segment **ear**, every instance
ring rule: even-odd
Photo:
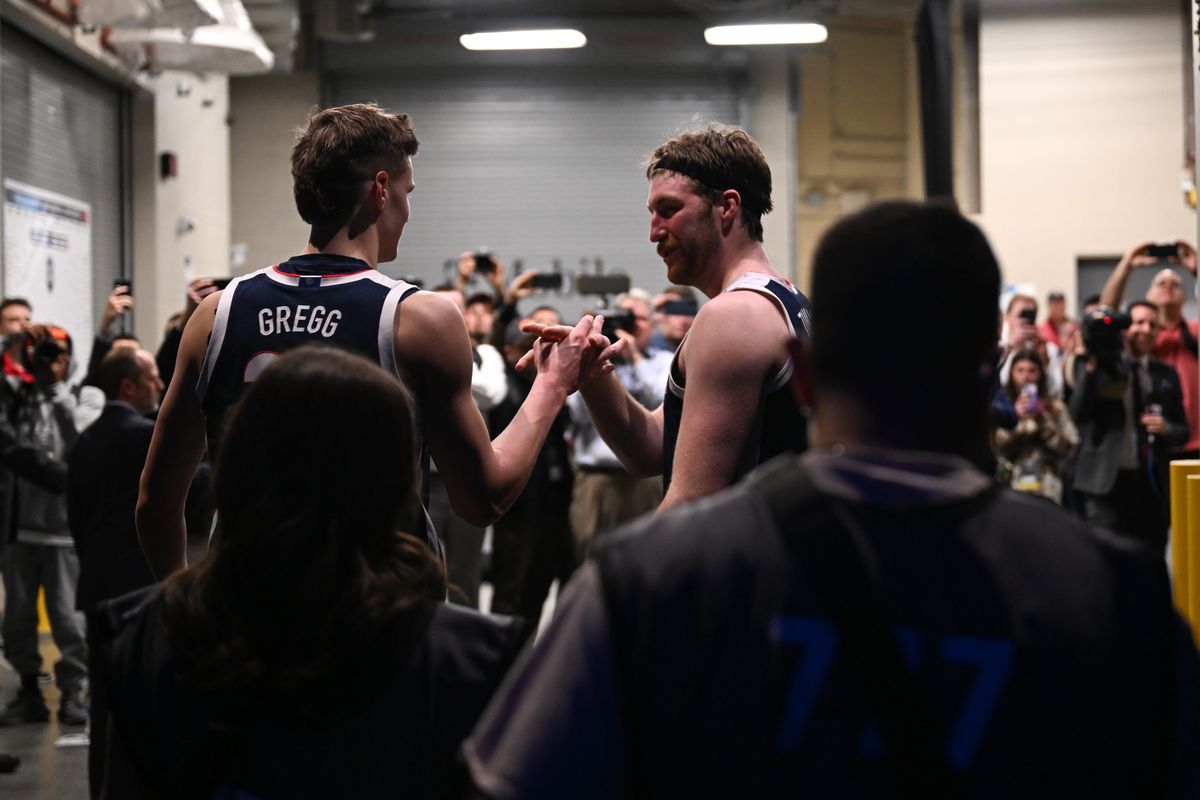
[[[373,177],[370,192],[370,201],[375,207],[382,208],[387,198],[387,194],[391,188],[391,178],[385,170],[379,170]]]
[[[728,189],[723,191],[718,201],[715,205],[719,212],[722,230],[727,233],[736,224],[740,217],[741,199],[739,191]]]
[[[131,378],[122,378],[119,383],[118,388],[118,399],[131,397],[137,392],[137,385]]]

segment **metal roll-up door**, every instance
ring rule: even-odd
[[[519,257],[526,267],[548,268],[556,258],[567,273],[594,269],[594,259],[601,258],[605,271],[628,272],[636,285],[655,293],[666,284],[665,268],[648,239],[647,184],[641,163],[669,135],[713,121],[739,123],[739,90],[729,79],[693,70],[673,74],[668,69],[649,76],[597,70],[563,75],[515,68],[432,75],[426,70],[418,82],[392,76],[337,73],[325,87],[330,105],[372,100],[391,110],[411,114],[421,146],[413,165],[416,188],[412,198],[412,217],[401,242],[397,260],[381,268],[393,276],[414,275],[434,284],[443,279],[445,262],[462,251],[487,246],[510,265]],[[551,292],[539,297],[569,314],[578,312],[596,300]]]
[[[5,187],[30,187],[30,198],[61,197],[66,213],[86,207],[88,218],[78,221],[91,251],[86,270],[74,253],[47,283],[45,292],[32,293],[34,319],[64,326],[74,338],[79,369],[85,367],[98,317],[115,278],[124,273],[123,220],[125,214],[123,138],[124,92],[7,24],[0,28],[0,165]],[[17,265],[10,263],[11,233],[27,231],[14,225],[5,230],[4,294],[13,294]],[[13,197],[5,191],[6,212]]]

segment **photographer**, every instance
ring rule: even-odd
[[[1183,402],[1189,433],[1186,438],[1172,454],[1174,458],[1200,458],[1200,363],[1197,356],[1197,322],[1183,317],[1185,294],[1180,276],[1168,265],[1179,265],[1195,276],[1197,271],[1196,250],[1185,241],[1177,241],[1169,244],[1141,243],[1130,249],[1115,267],[1101,294],[1101,303],[1114,308],[1120,305],[1132,270],[1153,266],[1163,267],[1155,275],[1146,291],[1145,300],[1159,309],[1158,330],[1151,355],[1175,369],[1181,382]]]
[[[468,288],[477,278],[481,279],[490,287],[492,299],[488,310],[490,319],[490,335],[487,340],[498,350],[502,350],[506,344],[506,334],[512,322],[520,317],[518,306],[519,301],[531,296],[540,289],[561,288],[561,275],[530,269],[522,272],[506,285],[506,267],[494,254],[482,250],[478,252],[463,252],[458,256],[454,286],[468,298],[467,306],[477,303],[485,296],[483,292],[469,292]],[[548,307],[542,306],[525,316],[536,319],[538,311]],[[541,285],[543,281],[556,279],[557,285]],[[477,343],[481,341],[472,329],[472,337]],[[471,329],[471,316],[467,315],[468,328]],[[542,280],[538,275],[546,275]]]
[[[580,394],[575,393],[567,401],[574,431],[573,446],[577,473],[571,507],[571,521],[578,556],[582,559],[588,554],[594,535],[655,509],[663,499],[662,482],[656,478],[634,477],[623,468],[619,459],[598,434]],[[649,410],[655,409],[663,402],[673,351],[650,349],[650,341],[654,330],[651,319],[650,295],[643,290],[634,288],[618,297],[616,312],[605,317],[604,334],[611,340],[623,339],[628,342],[622,352],[613,359],[617,379],[633,398]]]
[[[1082,438],[1074,481],[1074,489],[1082,495],[1087,522],[1161,550],[1167,544],[1169,450],[1188,438],[1179,377],[1171,366],[1150,357],[1158,330],[1159,309],[1147,301],[1131,303],[1127,316],[1103,305],[1089,314],[1081,323],[1088,354],[1075,360],[1075,390],[1069,404]]]
[[[16,483],[15,534],[6,569],[7,608],[4,624],[5,656],[21,677],[21,689],[0,715],[0,724],[47,721],[49,713],[36,678],[42,668],[37,629],[37,589],[43,587],[54,641],[62,656],[55,669],[56,681],[62,697],[57,717],[63,724],[82,725],[87,721],[83,695],[87,658],[82,616],[75,610],[75,595],[80,567],[68,525],[65,497],[61,491],[53,492],[19,476]],[[23,385],[14,400],[12,411],[18,441],[23,445],[40,448],[48,459],[62,462],[81,431],[97,419],[104,405],[104,393],[90,385],[71,389],[64,382],[70,370],[72,351],[71,340],[65,329],[44,325],[31,325],[21,347],[22,357],[35,382]]]
[[[1049,395],[1063,398],[1063,353],[1061,349],[1043,338],[1036,324],[1038,304],[1034,297],[1023,294],[1014,294],[1009,300],[1006,308],[1000,345],[1004,353],[1000,371],[1000,380],[1002,385],[1009,383],[1011,364],[1016,353],[1023,350],[1032,350],[1039,354],[1045,374]]]

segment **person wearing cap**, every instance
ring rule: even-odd
[[[737,127],[714,124],[706,129],[686,132],[660,145],[648,160],[650,235],[672,283],[692,286],[709,297],[675,354],[663,404],[651,412],[635,399],[611,372],[585,377],[582,394],[596,427],[631,475],[663,474],[665,495],[660,510],[722,490],[764,461],[780,453],[807,447],[806,423],[786,385],[793,368],[785,344],[794,337],[807,334],[811,312],[807,298],[772,267],[763,245],[762,216],[771,210],[771,172],[761,149],[748,133]],[[548,332],[551,338],[566,335],[565,327]],[[540,325],[525,328],[544,333]]]

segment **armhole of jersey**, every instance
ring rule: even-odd
[[[381,367],[394,374],[399,375],[395,349],[395,331],[396,317],[400,303],[419,290],[416,286],[403,281],[398,281],[389,292],[385,299],[380,315],[378,334],[378,348]]]
[[[208,390],[212,374],[219,358],[227,328],[230,311],[236,289],[243,280],[256,274],[235,278],[223,291],[218,305],[196,388],[196,395],[202,407]]]
[[[780,296],[775,293],[769,286],[747,282],[740,284],[736,283],[730,286],[726,291],[752,291],[760,294],[770,299],[782,313],[783,318],[789,330],[790,335],[794,337],[798,335],[791,313]],[[787,385],[791,378],[794,368],[790,355],[783,365],[766,385],[766,393],[772,393]]]

